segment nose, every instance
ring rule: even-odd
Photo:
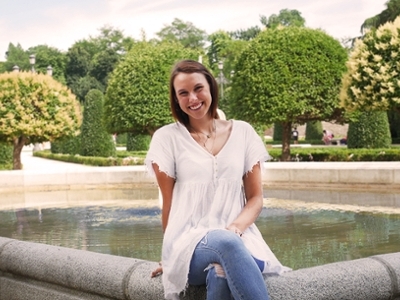
[[[194,92],[190,92],[189,97],[189,101],[193,101],[197,100],[197,94]]]

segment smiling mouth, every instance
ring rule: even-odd
[[[193,106],[189,106],[189,109],[193,110],[197,110],[200,109],[203,104],[204,103],[199,102],[201,103],[196,104],[198,105]]]

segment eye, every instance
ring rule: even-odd
[[[188,93],[185,91],[181,91],[177,93],[179,94],[177,95],[182,96],[186,96]]]

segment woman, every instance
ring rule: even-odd
[[[263,201],[261,174],[263,163],[269,157],[260,138],[249,124],[242,121],[226,120],[219,119],[217,111],[218,103],[218,89],[216,81],[209,71],[200,63],[190,60],[185,60],[176,64],[170,77],[170,105],[173,116],[177,122],[160,128],[153,136],[146,160],[149,171],[155,174],[163,198],[162,217],[162,225],[164,232],[162,255],[162,265],[152,273],[153,277],[163,272],[164,293],[167,299],[173,299],[189,285],[207,285],[207,299],[253,299],[269,299],[268,294],[262,273],[279,274],[288,269],[281,265],[264,241],[254,222],[262,209]]]

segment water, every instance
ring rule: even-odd
[[[156,188],[133,188],[126,190],[102,190],[42,192],[2,194],[0,201],[0,236],[22,240],[116,255],[156,261],[160,261],[162,237],[158,192]],[[266,190],[265,207],[256,223],[268,244],[283,264],[296,269],[400,251],[400,208],[398,196],[394,193],[383,193],[379,194],[324,191],[306,191]]]

